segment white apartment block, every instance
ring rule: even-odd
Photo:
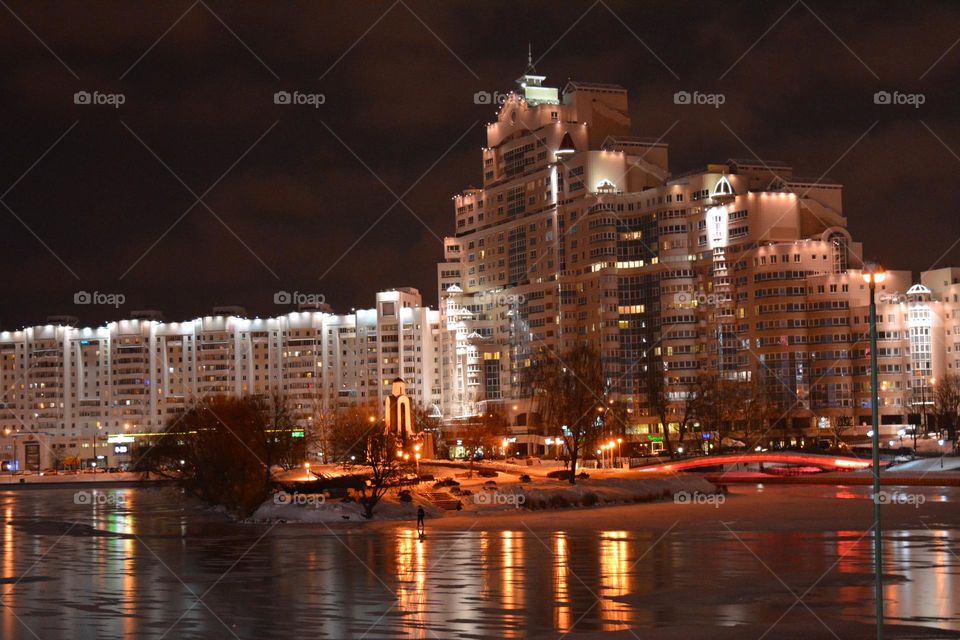
[[[418,290],[404,288],[376,293],[376,307],[338,316],[325,310],[301,310],[270,318],[246,318],[243,309],[220,307],[211,315],[184,322],[161,322],[156,312],[138,312],[133,319],[114,321],[100,327],[76,327],[67,318],[52,318],[49,324],[0,333],[0,461],[24,468],[24,449],[39,450],[44,466],[57,457],[79,457],[86,465],[93,460],[94,438],[103,464],[123,463],[123,445],[158,432],[187,408],[205,397],[254,395],[282,397],[304,429],[320,414],[353,404],[368,404],[381,408],[394,378],[403,377],[413,402],[439,414],[443,403],[441,376],[443,339],[439,312],[424,306]]]

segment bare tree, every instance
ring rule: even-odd
[[[700,422],[702,427],[707,427],[717,435],[716,447],[718,451],[722,448],[725,435],[729,430],[730,425],[741,413],[744,401],[743,396],[743,391],[736,382],[722,377],[713,372],[706,372],[698,375],[694,386],[692,402],[693,402],[692,413]]]
[[[375,432],[383,429],[382,422],[378,420],[376,408],[371,405],[360,405],[339,410],[329,418],[329,422],[326,427],[326,434],[327,446],[325,453],[325,460],[330,463],[337,462],[365,462],[367,454],[366,444],[369,437]]]
[[[669,416],[671,409],[671,405],[668,394],[667,383],[659,364],[655,363],[648,367],[646,378],[646,402],[648,407],[658,419],[663,429],[663,435],[664,447],[669,456],[673,457],[674,453],[673,446],[670,440],[669,427]]]
[[[417,433],[431,434],[433,440],[434,452],[440,451],[444,447],[443,436],[441,425],[442,420],[440,415],[431,411],[431,408],[421,405],[412,405],[411,410],[413,423]]]
[[[572,347],[559,355],[552,351],[542,351],[532,370],[532,386],[535,400],[548,428],[554,428],[557,436],[562,438],[570,455],[570,483],[574,485],[576,478],[576,466],[586,443],[590,442],[604,429],[601,415],[604,410],[607,389],[600,354],[591,346],[584,344]]]
[[[960,376],[953,374],[947,374],[936,381],[934,392],[934,413],[937,417],[938,427],[947,431],[948,438],[952,443],[955,452],[957,448],[958,430],[958,421],[960,421]]]
[[[410,469],[410,463],[397,453],[402,443],[394,435],[385,433],[380,423],[380,428],[374,429],[366,441],[366,462],[370,469],[369,474],[359,488],[360,497],[358,501],[364,509],[364,516],[368,519],[373,517],[375,508],[387,491],[398,484],[402,477]]]
[[[270,493],[270,466],[275,463],[297,463],[303,453],[302,438],[297,437],[288,413],[281,402],[267,402],[264,398],[247,396],[239,398],[210,398],[196,404],[183,415],[171,421],[162,435],[137,456],[137,468],[178,479],[187,490],[208,502],[219,505],[245,516],[255,511]]]
[[[469,459],[469,478],[473,475],[475,457],[478,453],[484,456],[494,451],[496,447],[509,432],[509,420],[498,410],[489,410],[483,414],[463,423],[457,432],[464,448],[467,452]]]

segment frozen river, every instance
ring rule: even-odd
[[[737,488],[720,508],[665,503],[548,514],[516,514],[506,519],[459,519],[429,524],[423,541],[407,524],[383,524],[373,527],[235,524],[168,489],[116,489],[77,504],[73,489],[0,490],[3,529],[0,538],[0,637],[4,639],[221,638],[488,638],[635,637],[698,638],[869,637],[873,617],[871,547],[859,514],[870,512],[866,488],[752,487]],[[960,489],[926,489],[914,526],[907,511],[886,534],[887,614],[890,624],[916,629],[898,637],[960,637],[960,601],[960,536],[955,515],[960,509]],[[849,526],[807,526],[807,514],[828,509],[851,513]],[[753,519],[765,508],[777,526],[760,528]]]

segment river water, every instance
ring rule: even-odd
[[[236,524],[171,489],[128,488],[83,495],[68,489],[0,490],[0,589],[0,639],[214,638],[460,638],[590,637],[632,629],[645,638],[686,628],[678,637],[712,637],[711,626],[809,624],[810,637],[832,637],[832,625],[873,621],[871,536],[862,530],[796,531],[724,531],[718,526],[682,530],[594,527],[586,510],[582,525],[559,530],[522,525],[431,531],[422,541],[408,524],[368,527]],[[887,532],[888,621],[960,632],[960,546],[955,528],[920,525]],[[929,490],[930,499],[960,504],[960,489]],[[767,504],[754,488],[740,488],[729,499]],[[866,499],[862,490],[853,488],[849,497]],[[775,628],[766,637],[780,637]]]

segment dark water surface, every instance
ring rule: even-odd
[[[821,633],[834,621],[873,622],[871,537],[861,530],[839,530],[815,533],[686,531],[594,530],[586,510],[583,527],[565,531],[499,530],[435,531],[421,541],[407,523],[379,529],[235,524],[179,495],[174,489],[111,489],[78,505],[73,489],[0,490],[0,593],[0,639],[211,638],[498,638],[553,637],[642,628],[651,631],[692,624],[734,625],[806,620]],[[887,616],[890,621],[960,632],[960,562],[957,530],[934,527],[890,531],[886,540]],[[927,490],[931,499],[960,504],[960,489]],[[768,497],[746,487],[731,499],[758,501],[758,509]],[[827,488],[784,488],[816,500]],[[842,489],[854,498],[865,498],[864,489]]]

